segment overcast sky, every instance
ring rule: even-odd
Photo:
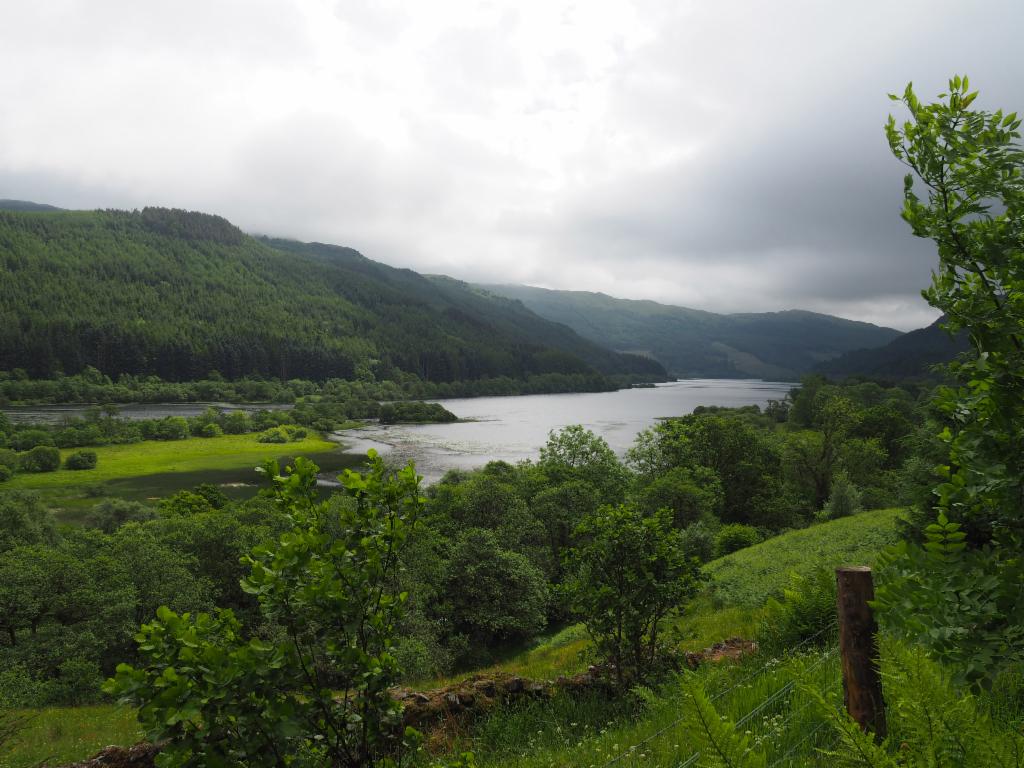
[[[935,315],[919,297],[936,257],[929,243],[914,239],[899,217],[903,170],[888,154],[881,127],[894,105],[885,96],[913,79],[921,96],[935,96],[953,73],[967,72],[981,92],[980,107],[1024,109],[1023,2],[874,1],[542,0],[538,2],[186,0],[6,0],[0,7],[0,196],[75,208],[173,206],[222,214],[248,231],[349,245],[390,264],[472,280],[590,290],[726,312],[807,308],[907,329],[927,324]]]

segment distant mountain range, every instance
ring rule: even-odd
[[[220,216],[159,208],[130,211],[55,211],[36,204],[7,202],[0,214],[0,370],[23,369],[34,378],[79,371],[90,365],[111,376],[156,374],[167,380],[198,379],[214,370],[231,379],[247,375],[319,379],[373,374],[379,379],[396,379],[411,373],[429,381],[443,382],[553,374],[580,375],[633,374],[662,379],[666,371],[655,360],[611,351],[531,312],[518,302],[482,292],[454,279],[434,279],[374,262],[349,248],[251,237]]]
[[[747,377],[789,380],[816,369],[820,365],[853,350],[881,347],[903,336],[898,330],[801,310],[766,313],[720,314],[648,301],[617,299],[601,293],[553,290],[516,285],[481,285],[482,290],[522,302],[524,307],[547,319],[567,325],[582,336],[617,350],[649,356],[664,365],[671,374],[682,377]]]
[[[932,378],[936,376],[932,369],[936,364],[951,362],[956,356],[970,348],[969,340],[963,332],[954,338],[940,327],[943,317],[930,326],[910,332],[881,347],[852,351],[819,365],[816,370],[832,378],[843,378],[854,376],[891,381]]]

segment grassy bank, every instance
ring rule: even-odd
[[[862,512],[852,516],[789,532],[711,562],[704,569],[710,580],[708,595],[715,607],[733,606],[751,608],[761,607],[768,597],[778,597],[787,585],[792,571],[805,576],[818,567],[833,568],[844,565],[872,565],[880,550],[897,540],[897,523],[902,513],[901,509],[881,509]]]
[[[132,709],[115,704],[77,707],[51,707],[25,712],[30,719],[10,744],[0,750],[0,768],[34,768],[40,764],[59,765],[90,757],[101,749],[112,744],[131,745],[141,740],[142,735]]]
[[[284,444],[260,443],[254,434],[204,438],[191,438],[173,441],[145,441],[137,443],[95,447],[98,461],[96,469],[75,471],[62,469],[53,472],[35,473],[20,473],[3,485],[4,490],[40,490],[100,484],[113,480],[157,474],[255,466],[265,459],[284,454],[295,455],[322,452],[334,449],[337,445],[318,437],[312,437],[296,442]],[[74,450],[62,450],[62,460]]]

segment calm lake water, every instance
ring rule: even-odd
[[[678,381],[645,388],[593,393],[467,398],[438,401],[465,422],[446,424],[374,426],[337,433],[332,437],[340,443],[339,450],[309,456],[322,468],[321,479],[329,486],[342,468],[359,466],[368,449],[373,448],[394,463],[403,464],[412,459],[428,484],[441,478],[450,469],[480,467],[492,460],[517,461],[536,458],[550,431],[578,423],[604,438],[619,455],[624,454],[640,431],[655,424],[661,418],[688,414],[699,405],[738,406],[756,404],[763,407],[770,399],[782,399],[794,384],[756,380],[701,380]],[[257,478],[251,466],[239,469],[208,470],[130,478],[108,482],[110,492],[130,498],[155,498],[205,481],[220,485],[234,498],[252,496]],[[209,405],[226,411],[289,407],[222,403],[194,403],[190,404],[144,404],[119,406],[121,416],[132,419],[198,415]],[[57,424],[86,412],[83,406],[37,406],[2,409],[15,421],[44,421]],[[268,451],[287,450],[286,446],[268,446]]]
[[[395,462],[403,464],[412,458],[427,483],[438,480],[449,469],[479,467],[493,460],[517,461],[536,458],[550,431],[574,424],[581,424],[605,439],[616,453],[623,455],[640,431],[655,424],[661,418],[689,414],[699,405],[738,406],[754,404],[763,406],[770,400],[783,398],[794,385],[790,383],[755,380],[719,380],[702,379],[672,382],[649,388],[621,390],[615,392],[451,399],[438,401],[460,418],[473,420],[447,424],[376,426],[338,434],[350,454],[363,454],[371,447]]]

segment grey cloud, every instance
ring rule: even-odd
[[[1008,0],[986,0],[967,7],[947,0],[840,4],[793,0],[770,4],[644,0],[611,4],[436,3],[232,0],[153,6],[120,0],[103,4],[64,0],[55,3],[7,4],[0,12],[0,98],[13,107],[0,114],[0,194],[73,207],[172,205],[220,212],[250,231],[348,244],[392,264],[482,281],[515,281],[734,311],[805,307],[910,329],[935,315],[918,296],[936,259],[929,243],[913,238],[899,217],[902,169],[888,154],[880,126],[893,106],[884,96],[913,78],[923,96],[934,96],[953,72],[969,72],[987,107],[1019,108],[1024,68],[1017,49],[1024,8]]]

